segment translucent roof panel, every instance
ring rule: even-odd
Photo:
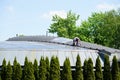
[[[57,50],[61,50],[63,49],[68,50],[72,50],[70,49],[74,50],[85,49],[85,48],[76,47],[65,45],[52,43],[40,42],[34,42],[20,41],[3,41],[5,42],[0,42],[0,50],[37,50],[44,49],[48,49],[52,50],[50,49]]]
[[[19,41],[3,41],[5,42],[0,42],[0,65],[1,65],[4,58],[8,61],[9,61],[9,59],[12,64],[15,57],[16,57],[19,63],[22,65],[24,64],[24,61],[25,57],[29,57],[28,58],[32,63],[36,58],[39,62],[41,56],[46,57],[48,57],[50,60],[52,56],[58,56],[60,62],[60,66],[63,66],[63,64],[66,58],[69,58],[71,63],[71,66],[75,66],[76,60],[77,55],[79,54],[80,55],[82,66],[83,64],[85,59],[92,58],[93,62],[94,66],[95,65],[95,61],[98,55],[98,51],[96,50],[92,50],[84,48],[79,47],[75,47],[66,45],[51,43],[41,42],[35,42]],[[101,63],[103,63],[102,60],[101,58]]]
[[[52,40],[50,41],[53,42],[62,43],[66,43],[71,41],[73,40],[61,37],[57,37],[59,38],[55,38]]]
[[[49,42],[63,44],[63,43],[67,45],[72,45],[73,41],[74,40],[66,38],[60,37],[46,36],[19,36],[17,37],[9,38],[8,41],[26,41],[39,42]],[[101,51],[99,50],[106,52],[104,53],[109,53],[109,54],[113,53],[117,53],[115,52],[120,53],[120,50],[118,49],[111,48],[96,44],[83,41],[80,41],[80,45],[81,43],[80,47],[88,48],[91,49],[95,49]]]
[[[69,58],[71,66],[75,66],[76,62],[76,58],[78,54],[80,55],[82,66],[83,64],[85,59],[91,58],[93,60],[93,64],[95,67],[96,58],[98,57],[98,53],[96,51],[86,50],[88,51],[84,50],[79,50],[75,51],[71,50],[72,51],[68,50],[25,50],[27,51],[21,50],[14,50],[10,51],[0,51],[0,56],[1,54],[0,59],[0,65],[2,65],[2,62],[4,58],[5,58],[7,62],[10,61],[12,65],[15,57],[16,57],[18,62],[22,65],[24,65],[24,61],[25,57],[29,57],[28,58],[29,61],[34,62],[34,59],[37,59],[39,61],[41,57],[48,57],[49,59],[50,60],[52,56],[57,56],[59,60],[60,66],[63,66],[63,64],[66,58]],[[103,62],[100,58],[100,60],[102,64],[103,67]]]

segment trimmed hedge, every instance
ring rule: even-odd
[[[59,62],[58,57],[53,56],[50,61],[50,63],[48,57],[45,58],[43,57],[42,56],[39,62],[40,63],[38,66],[38,62],[35,58],[34,63],[28,61],[27,57],[25,58],[24,67],[22,68],[19,63],[18,64],[16,57],[14,60],[13,65],[12,67],[9,60],[8,64],[7,64],[5,59],[3,60],[0,73],[0,80],[120,80],[119,74],[120,75],[119,69],[118,62],[115,56],[114,57],[112,63],[112,64],[110,67],[109,56],[105,55],[104,58],[104,64],[103,71],[101,65],[99,58],[99,56],[96,60],[95,68],[93,67],[93,63],[91,58],[88,58],[90,59],[84,61],[84,64],[82,68],[81,63],[80,57],[81,56],[77,55],[76,60],[76,65],[74,69],[75,70],[71,69],[70,62],[69,58],[66,58],[64,62],[63,67],[64,68],[60,69],[60,65]]]

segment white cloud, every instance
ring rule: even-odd
[[[67,14],[68,13],[64,10],[59,10],[61,11],[51,11],[47,13],[45,13],[41,16],[44,18],[51,19],[53,17],[51,16],[57,15],[63,18],[66,18]]]
[[[14,9],[13,6],[6,6],[5,9],[7,12],[13,14],[14,13]]]
[[[104,11],[108,10],[117,9],[120,7],[120,4],[114,5],[116,4],[112,4],[102,3],[103,4],[99,4],[96,6],[98,10]]]

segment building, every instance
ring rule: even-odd
[[[11,64],[13,64],[13,61],[16,56],[18,62],[22,65],[24,65],[25,56],[26,57],[28,57],[28,60],[32,62],[36,59],[39,61],[41,57],[41,56],[46,57],[48,57],[50,60],[52,56],[58,56],[60,64],[60,66],[63,66],[64,61],[66,58],[67,57],[70,59],[71,67],[74,67],[76,62],[76,58],[78,54],[80,55],[82,66],[83,64],[85,59],[91,58],[93,62],[94,67],[95,65],[96,59],[99,55],[100,56],[100,60],[103,67],[104,58],[104,54],[105,54],[109,55],[110,59],[110,62],[112,62],[112,59],[114,55],[116,55],[119,62],[120,60],[120,50],[107,47],[95,44],[82,41],[80,43],[81,45],[77,47],[72,45],[73,40],[71,39],[59,37],[43,36],[21,36],[17,37],[10,38],[6,41],[2,42],[0,42],[0,65],[2,65],[2,62],[4,58],[8,61],[10,60]]]

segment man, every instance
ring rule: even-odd
[[[73,46],[78,46],[78,45],[80,41],[81,40],[77,37],[76,36],[73,40]]]

